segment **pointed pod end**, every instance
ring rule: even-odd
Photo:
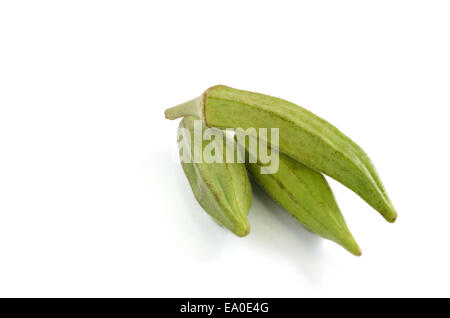
[[[248,235],[250,231],[250,224],[247,222],[243,223],[237,224],[233,232],[235,234],[240,237],[244,237]]]
[[[385,218],[386,222],[387,221],[390,223],[394,223],[396,220],[398,216],[397,212],[393,209],[392,209],[389,214],[386,214],[382,216]]]
[[[337,243],[347,250],[347,251],[356,256],[360,256],[362,255],[362,251],[358,244],[351,233],[349,231],[339,240],[334,241]]]
[[[362,255],[362,251],[358,244],[357,244],[355,240],[352,240],[354,241],[350,243],[352,244],[345,245],[344,248],[345,248],[352,254],[356,256],[360,256]]]
[[[362,255],[362,250],[359,248],[353,252],[352,253],[353,255],[358,256],[358,257]]]

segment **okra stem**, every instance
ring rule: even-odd
[[[190,116],[194,116],[201,119],[202,117],[201,102],[202,104],[202,96],[193,99],[189,101],[170,108],[165,110],[165,117],[168,119],[173,120],[181,117]]]

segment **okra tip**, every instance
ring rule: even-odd
[[[390,223],[394,223],[396,220],[398,216],[397,212],[393,209],[388,214],[384,214],[383,216],[387,222],[388,221]]]
[[[339,233],[338,235],[331,239],[336,243],[340,245],[345,249],[352,254],[356,256],[360,256],[362,255],[362,251],[357,242],[350,231],[348,229],[346,225],[344,225],[344,226]]]
[[[351,253],[356,256],[360,256],[362,255],[362,251],[358,246],[358,249],[352,252]]]
[[[244,237],[248,235],[250,231],[250,225],[246,219],[245,222],[241,223],[236,225],[236,227],[233,232],[238,236],[240,237]]]
[[[360,256],[362,255],[362,251],[361,249],[354,238],[350,235],[345,241],[339,243],[344,247],[344,248],[352,254],[356,256]]]

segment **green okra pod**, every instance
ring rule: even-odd
[[[203,209],[218,223],[231,231],[238,236],[246,236],[250,230],[250,226],[248,222],[247,217],[252,201],[252,191],[244,163],[228,163],[226,159],[226,137],[221,131],[216,130],[214,138],[210,141],[204,139],[200,136],[201,140],[198,149],[195,149],[195,120],[199,123],[200,133],[202,134],[205,128],[200,120],[190,117],[186,117],[180,122],[179,129],[179,145],[182,167],[191,187],[195,197]],[[209,162],[205,156],[207,148],[219,151],[223,162]],[[234,157],[236,154],[237,149],[234,149]]]
[[[361,256],[361,250],[348,228],[330,187],[324,176],[282,153],[278,153],[278,170],[274,173],[263,173],[263,169],[269,165],[262,163],[259,157],[259,152],[252,151],[248,144],[241,138],[236,138],[241,151],[245,152],[246,156],[246,165],[250,173],[256,181],[265,191],[270,196],[286,210],[307,229],[325,238],[333,241],[345,248],[351,253],[357,256]],[[277,150],[268,149],[268,152]]]

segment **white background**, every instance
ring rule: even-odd
[[[2,1],[0,5],[0,296],[133,296],[142,297],[185,296],[261,297],[342,296],[450,296],[450,259],[449,156],[450,58],[450,4],[445,1],[256,1]],[[375,164],[400,216],[395,224],[389,224],[354,193],[334,181],[330,182],[349,226],[364,252],[361,257],[354,257],[339,246],[307,232],[254,185],[254,201],[249,217],[252,229],[249,237],[239,238],[217,226],[195,201],[177,158],[176,129],[179,122],[164,120],[164,109],[197,96],[216,83],[281,97],[302,105],[337,126],[365,149]]]

